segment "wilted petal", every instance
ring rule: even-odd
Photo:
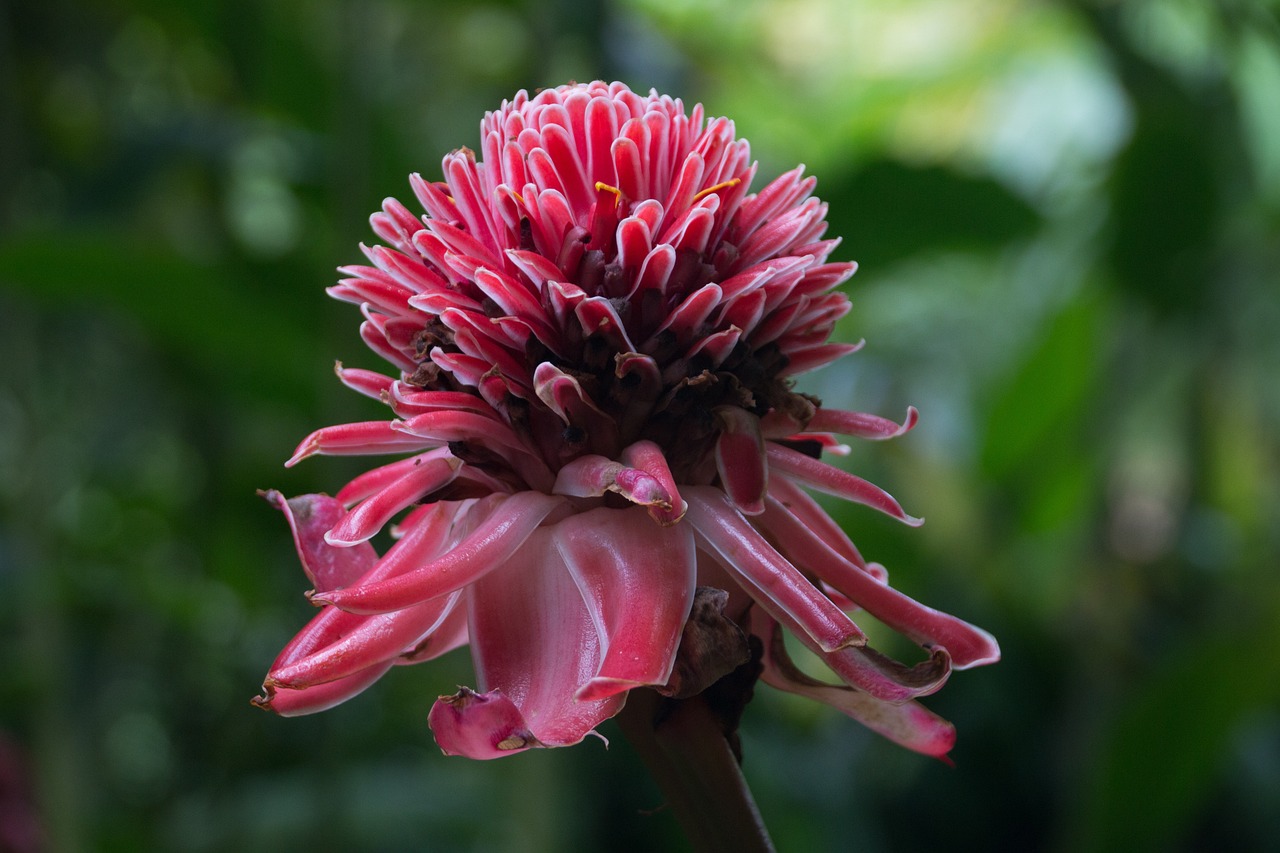
[[[429,713],[428,722],[442,751],[447,755],[458,755],[481,760],[504,757],[541,745],[530,730],[516,705],[498,690],[482,694],[461,686],[457,694],[439,697]]]
[[[279,491],[271,490],[261,493],[271,504],[284,513],[292,531],[299,558],[307,575],[316,590],[325,591],[348,585],[364,574],[378,559],[373,547],[365,544],[350,548],[335,547],[325,540],[325,534],[345,519],[347,513],[339,501],[325,495],[304,495],[286,500]]]
[[[953,748],[955,741],[955,727],[916,702],[890,703],[846,686],[825,684],[809,677],[799,670],[787,655],[780,627],[756,609],[752,614],[753,629],[764,638],[764,652],[762,680],[774,687],[828,704],[885,737],[911,750],[935,757],[943,757]]]

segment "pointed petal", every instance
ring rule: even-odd
[[[389,669],[391,664],[387,662],[342,679],[301,689],[293,689],[276,686],[264,685],[263,694],[251,700],[253,705],[286,717],[299,716],[327,710],[355,696],[374,683]]]
[[[453,593],[395,612],[359,617],[359,624],[344,632],[333,642],[294,663],[272,669],[268,677],[268,683],[294,688],[336,680],[393,659],[418,645],[436,629],[455,604],[461,593]]]
[[[766,451],[771,471],[791,478],[820,491],[877,509],[911,526],[919,526],[924,520],[907,515],[899,503],[889,494],[873,484],[852,474],[825,464],[795,450],[770,442]]]
[[[426,449],[430,443],[418,437],[394,429],[389,421],[372,421],[329,426],[315,431],[302,441],[292,457],[285,463],[285,467],[291,467],[304,459],[313,455],[373,455]]]
[[[830,432],[873,440],[883,440],[899,437],[914,428],[918,420],[918,411],[910,405],[903,423],[900,425],[886,418],[864,413],[819,408],[807,426],[811,430]]]
[[[415,502],[447,485],[456,478],[462,462],[444,449],[443,453],[435,452],[418,457],[418,463],[402,476],[359,504],[325,535],[325,541],[332,545],[343,547],[366,541],[378,532],[395,515]]]
[[[926,648],[946,650],[955,668],[963,669],[995,662],[1001,657],[998,642],[988,632],[953,616],[923,605],[874,577],[868,568],[860,568],[839,555],[820,538],[797,535],[785,523],[786,510],[771,499],[769,503],[777,507],[777,516],[767,513],[765,521],[771,531],[786,539],[787,548],[797,564],[821,578],[889,627]]]
[[[660,526],[638,509],[619,510],[602,508],[579,515],[555,528],[555,543],[574,578],[598,630],[605,655],[595,676],[575,693],[579,701],[599,700],[639,685],[663,685],[669,680],[682,632],[693,599],[696,575],[695,549],[689,525]]]

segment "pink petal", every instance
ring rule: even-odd
[[[457,601],[425,638],[394,661],[397,665],[410,665],[435,659],[448,652],[465,645],[469,642],[468,617],[464,591]]]
[[[643,440],[634,443],[623,449],[620,457],[622,462],[653,477],[670,497],[670,507],[665,508],[656,503],[649,507],[650,516],[663,525],[676,524],[685,516],[686,504],[682,499],[664,454],[660,447],[652,441]]]
[[[273,506],[283,512],[292,531],[297,551],[305,572],[316,589],[325,591],[348,585],[364,574],[377,561],[377,553],[367,543],[351,548],[334,547],[326,542],[324,534],[344,520],[346,512],[341,502],[325,495],[304,495],[286,500],[279,491],[271,490],[262,494]]]
[[[818,540],[856,566],[866,571],[867,565],[863,557],[844,532],[813,499],[784,477],[776,477],[769,483],[769,493],[761,523],[783,546],[784,551],[789,554],[796,548],[812,540]]]
[[[638,509],[621,510],[601,508],[571,518],[555,527],[555,542],[572,575],[598,629],[605,655],[594,677],[575,693],[579,701],[599,700],[639,685],[664,685],[670,677],[681,635],[694,595],[696,568],[694,543],[688,525],[660,526]]]
[[[609,490],[621,495],[633,503],[647,506],[656,505],[668,511],[671,507],[671,497],[658,481],[647,473],[626,466],[602,456],[589,454],[577,458],[560,469],[552,493],[576,497],[599,497]]]
[[[714,454],[721,482],[730,500],[739,511],[747,515],[756,515],[764,511],[763,500],[767,486],[764,443],[760,433],[759,418],[738,406],[719,406],[712,412],[720,427]]]
[[[862,348],[863,342],[853,344],[821,344],[798,349],[783,348],[788,360],[788,366],[780,372],[780,376],[790,377],[814,370],[827,365]],[[827,337],[830,331],[823,331],[823,338]]]
[[[254,705],[286,717],[298,716],[324,711],[344,702],[358,694],[378,680],[392,665],[387,662],[342,679],[312,686],[302,689],[294,689],[264,684],[263,695],[251,700]]]
[[[998,643],[988,632],[948,614],[929,608],[879,581],[869,573],[844,559],[819,538],[788,536],[786,545],[799,565],[823,579],[889,627],[927,648],[945,650],[950,656],[955,668],[963,669],[995,662],[1001,657]],[[783,534],[786,527],[777,527],[777,533]]]
[[[944,757],[955,744],[955,727],[914,701],[898,704],[889,703],[849,687],[825,684],[808,677],[792,663],[783,644],[780,627],[757,608],[752,611],[753,631],[764,639],[764,651],[762,680],[776,688],[830,705],[876,732],[906,748],[933,757]]]
[[[565,499],[536,492],[521,492],[506,498],[483,525],[455,547],[438,558],[395,577],[351,587],[318,593],[311,598],[314,604],[332,604],[353,613],[378,613],[401,609],[453,591],[472,583],[509,561],[538,525],[554,510],[563,505]]]
[[[436,454],[447,453],[447,449],[438,448],[427,452],[375,468],[358,475],[339,490],[334,499],[345,505],[352,505],[382,490],[399,479],[419,465],[423,459],[431,457]]]
[[[766,451],[771,471],[788,477],[820,491],[877,509],[913,527],[921,525],[923,520],[906,514],[899,503],[889,494],[873,484],[852,474],[825,464],[795,450],[770,442]]]
[[[335,362],[335,372],[344,385],[370,398],[381,401],[389,391],[394,382],[393,378],[374,371],[352,368],[344,368],[341,362]]]
[[[758,531],[739,514],[722,492],[711,487],[686,487],[685,496],[688,503],[688,521],[693,524],[699,542],[770,614],[790,625],[796,625],[823,651],[830,652],[852,646],[865,644],[866,638],[856,625],[773,548]]]
[[[430,444],[421,438],[398,431],[388,421],[372,421],[331,426],[314,431],[302,441],[291,458],[285,462],[285,467],[291,467],[300,461],[313,455],[372,455],[425,449]]]
[[[428,716],[428,723],[442,752],[447,755],[458,755],[479,760],[499,758],[542,745],[530,730],[516,705],[498,690],[482,694],[461,686],[457,694],[438,697]]]
[[[555,544],[552,530],[537,530],[525,541],[520,561],[510,561],[476,581],[468,595],[473,658],[483,690],[500,690],[518,709],[539,743],[550,746],[575,744],[623,706],[624,694],[601,699],[578,700],[577,693],[598,673],[603,657],[602,638],[577,586]],[[582,517],[572,516],[560,524],[578,525]]]
[[[436,629],[455,604],[460,592],[389,613],[358,617],[359,624],[344,632],[335,641],[296,661],[270,670],[268,683],[294,688],[330,681],[352,675],[364,669],[393,659],[418,645]]]
[[[417,458],[418,464],[398,479],[362,502],[325,536],[325,541],[335,546],[347,546],[369,540],[395,515],[415,502],[447,485],[455,479],[462,462],[444,449],[443,453],[434,452]]]
[[[812,430],[830,432],[873,440],[882,440],[896,438],[908,432],[915,427],[918,420],[918,412],[913,406],[909,406],[903,423],[899,425],[891,420],[870,414],[820,408],[816,411],[807,428]]]

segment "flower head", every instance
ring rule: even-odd
[[[337,366],[343,383],[390,406],[395,419],[326,427],[305,438],[288,465],[315,454],[405,454],[354,479],[334,496],[268,497],[287,514],[319,613],[274,661],[257,703],[283,714],[316,712],[356,695],[395,664],[417,663],[469,642],[480,687],[437,700],[428,719],[442,750],[481,759],[577,742],[621,709],[629,689],[645,686],[681,696],[704,688],[717,664],[691,662],[708,643],[687,639],[717,620],[761,639],[764,682],[826,702],[911,749],[943,756],[954,742],[953,728],[914,701],[940,688],[951,670],[995,661],[999,650],[989,634],[896,592],[802,487],[832,494],[917,525],[888,493],[819,457],[848,450],[834,436],[891,439],[915,425],[914,408],[901,425],[873,415],[832,410],[793,388],[792,377],[858,349],[828,340],[850,303],[835,287],[854,273],[855,263],[827,261],[839,240],[824,239],[826,208],[798,167],[752,193],[755,165],[731,123],[667,97],[598,82],[518,95],[482,120],[480,155],[463,148],[443,158],[443,183],[410,177],[423,217],[390,198],[370,221],[383,246],[363,247],[370,265],[348,266],[330,295],[360,305],[364,342],[398,371],[398,376]],[[928,650],[922,662],[907,667],[873,650],[847,612],[859,607]],[[791,663],[781,639],[785,629],[831,667],[840,684],[816,682]],[[381,557],[368,541],[388,524],[396,541]]]

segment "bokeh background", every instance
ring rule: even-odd
[[[356,311],[323,295],[386,194],[407,198],[410,171],[437,178],[443,153],[476,142],[478,118],[516,90],[603,77],[660,89],[734,118],[768,176],[805,161],[844,241],[838,257],[860,260],[842,336],[870,341],[862,352],[802,382],[830,404],[899,416],[910,402],[923,411],[917,431],[889,445],[859,445],[847,462],[930,521],[911,531],[854,507],[839,520],[907,593],[993,630],[1006,653],[999,666],[957,674],[929,704],[960,727],[954,768],[900,750],[832,711],[759,688],[745,720],[746,773],[782,850],[1280,850],[1280,34],[1274,1],[621,0],[168,2],[164,0],[17,0],[0,5],[0,848],[67,851],[376,850],[541,851],[682,849],[676,825],[616,727],[604,726],[611,741],[482,764],[440,756],[425,724],[431,700],[472,679],[466,653],[394,672],[356,700],[321,716],[283,721],[248,705],[273,655],[311,613],[285,524],[254,490],[332,491],[364,463],[325,457],[283,470],[296,441],[318,425],[378,417],[378,406],[340,387],[331,363],[380,367],[358,340]]]

